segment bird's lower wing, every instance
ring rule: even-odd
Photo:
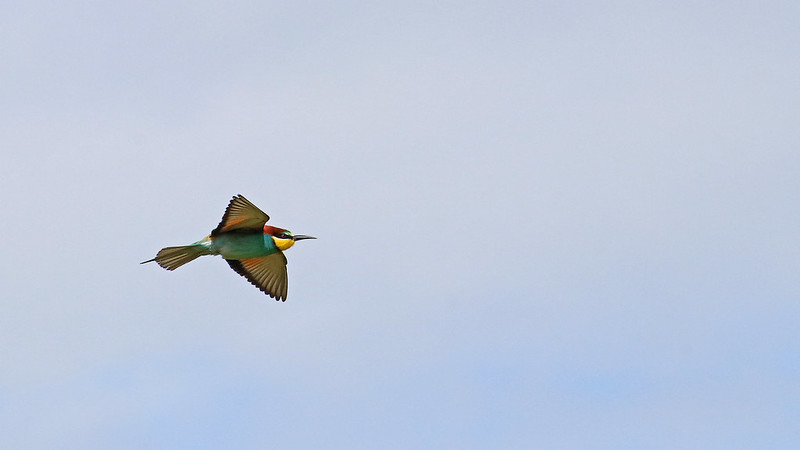
[[[244,277],[252,284],[269,296],[281,301],[286,301],[288,285],[288,276],[286,266],[287,262],[285,256],[281,251],[273,254],[261,257],[251,258],[240,260],[226,260],[232,269]]]

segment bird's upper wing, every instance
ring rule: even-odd
[[[269,216],[240,194],[233,197],[228,206],[219,225],[212,231],[211,235],[215,236],[222,232],[226,232],[236,230],[243,230],[262,231],[265,223],[269,220]]]
[[[232,269],[247,279],[250,283],[254,285],[269,296],[281,301],[286,301],[288,282],[288,278],[286,266],[287,262],[285,255],[281,252],[277,252],[266,256],[239,260],[226,260]]]

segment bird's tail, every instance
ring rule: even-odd
[[[161,249],[157,254],[155,258],[139,263],[143,264],[155,261],[162,267],[171,271],[195,259],[200,256],[210,254],[206,246],[195,244],[184,246],[168,247]]]

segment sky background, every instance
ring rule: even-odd
[[[3,244],[0,319],[0,447],[20,449],[263,448],[331,449],[646,448],[800,448],[800,212],[800,7],[797,2],[584,2],[564,1],[488,2],[32,1],[0,4],[0,192]],[[204,257],[174,272],[139,264],[165,246],[195,242],[217,225],[231,196],[241,193],[269,214],[273,225],[319,237],[288,250],[290,287],[287,303],[267,298],[217,258]]]

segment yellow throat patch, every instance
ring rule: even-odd
[[[291,239],[286,239],[278,238],[274,236],[272,236],[272,238],[277,248],[278,248],[282,251],[285,251],[294,245],[295,241]]]

